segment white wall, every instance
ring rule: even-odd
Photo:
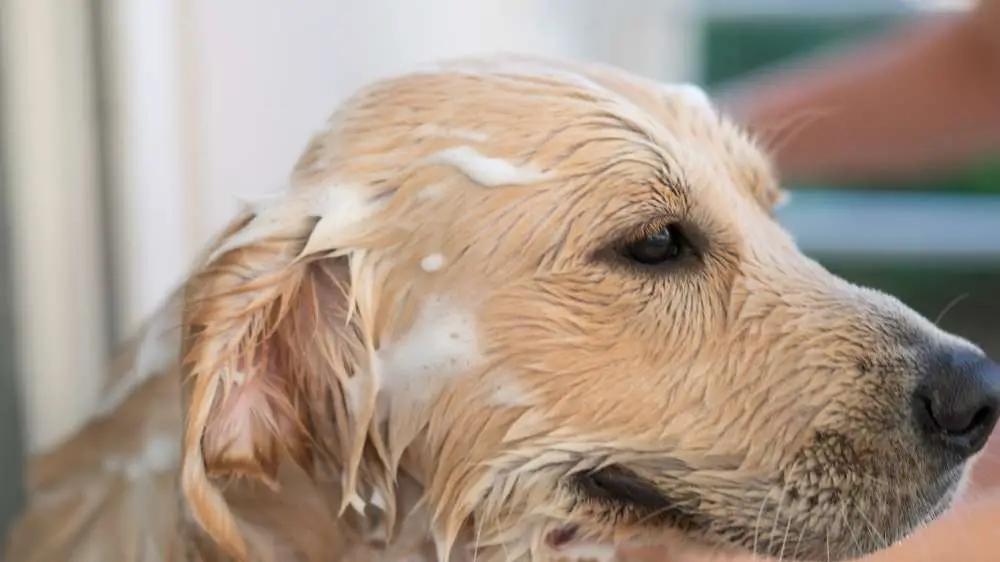
[[[684,78],[694,75],[698,37],[694,0],[420,0],[296,0],[215,0],[211,2],[148,0],[141,3],[118,0],[118,86],[124,114],[117,126],[122,138],[119,187],[126,232],[134,233],[119,251],[126,285],[120,323],[127,329],[135,326],[158,303],[166,289],[181,278],[190,256],[235,212],[237,197],[280,188],[309,135],[346,95],[369,80],[435,58],[506,50],[598,59],[662,78]]]

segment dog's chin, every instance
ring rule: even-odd
[[[641,545],[660,551],[722,556],[752,555],[791,560],[844,560],[862,557],[901,541],[923,526],[945,514],[955,503],[967,481],[967,470],[960,469],[941,475],[918,493],[902,494],[898,497],[885,496],[885,490],[857,490],[857,497],[878,498],[867,511],[849,499],[830,499],[830,503],[809,508],[802,503],[784,508],[797,510],[799,515],[790,520],[784,519],[779,528],[765,520],[767,515],[750,520],[719,514],[747,512],[748,505],[715,506],[707,512],[702,506],[705,499],[691,492],[681,494],[665,490],[626,467],[610,466],[598,470],[574,475],[569,483],[581,503],[586,503],[589,519],[606,529],[643,528],[641,541],[619,546],[628,549]],[[775,533],[762,532],[763,527],[775,527]],[[780,510],[770,515],[777,520]]]

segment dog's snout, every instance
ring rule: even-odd
[[[982,355],[965,350],[944,352],[937,361],[932,361],[915,395],[914,409],[918,424],[924,436],[932,446],[945,448],[966,457],[972,456],[983,448],[1000,416],[1000,366]]]

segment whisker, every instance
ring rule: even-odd
[[[826,545],[827,562],[832,562],[832,556],[830,548],[830,532],[828,527],[825,533]]]
[[[792,518],[787,516],[786,521],[786,526],[784,535],[782,541],[781,547],[779,551],[778,561],[780,562],[784,559],[784,555],[785,549],[787,545],[787,541],[791,526]]]
[[[770,545],[773,540],[776,533],[780,516],[787,494],[788,482],[786,481],[782,486],[778,500],[778,504],[775,510],[774,518],[771,526],[771,530],[768,537],[768,544]],[[787,527],[786,529],[785,537],[787,537]],[[782,549],[785,547],[782,544]]]
[[[798,537],[796,541],[796,545],[795,549],[792,554],[792,560],[798,559],[798,552],[802,545],[802,541],[805,533],[806,525],[801,525]]]
[[[473,544],[473,562],[477,562],[481,545],[481,539],[483,520],[479,520],[474,522],[474,526],[475,530]]]
[[[880,548],[884,548],[888,546],[888,541],[883,534],[879,531],[877,526],[865,513],[861,506],[857,505],[856,504],[855,509],[858,513],[859,517],[866,523],[870,530],[873,537],[877,539]]]
[[[804,130],[813,122],[832,113],[829,109],[810,108],[798,112],[767,128],[759,129],[756,133],[761,142],[773,153],[777,153],[794,140],[797,134]]]
[[[752,553],[754,561],[758,559],[758,542],[760,534],[760,525],[768,498],[770,494],[770,489],[765,494],[762,500],[755,523],[754,530],[754,538],[752,548]]]
[[[845,528],[847,529],[850,534],[855,546],[859,552],[863,550],[863,547],[854,530],[854,525],[852,525],[852,520],[847,514],[844,504],[840,503],[839,505],[842,516],[843,516]]]
[[[970,293],[964,293],[952,299],[942,310],[938,315],[934,322],[936,326],[940,324],[946,314],[950,311],[959,303],[966,298],[970,296]]]

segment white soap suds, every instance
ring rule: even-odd
[[[256,197],[243,197],[241,201],[246,210],[255,216],[241,229],[223,241],[209,256],[207,262],[212,263],[226,253],[255,243],[273,233],[295,217],[300,216],[304,206],[304,202],[291,197],[287,190],[283,190]]]
[[[300,255],[307,255],[320,251],[331,251],[343,243],[342,238],[369,218],[385,205],[386,199],[373,199],[369,190],[361,186],[349,185],[337,185],[322,189],[317,196],[310,199],[309,215],[320,217]]]
[[[319,251],[333,249],[341,236],[361,224],[384,205],[384,201],[373,199],[367,189],[362,186],[346,184],[338,184],[330,186],[304,188],[299,192],[284,192],[267,196],[251,203],[250,207],[254,215],[247,225],[224,241],[208,258],[208,262],[214,261],[227,252],[248,246],[301,224],[305,217],[320,217],[301,255],[306,255]]]
[[[420,263],[421,268],[426,272],[432,272],[437,271],[443,267],[445,261],[443,255],[439,253],[434,253],[424,257]]]
[[[485,187],[495,187],[507,185],[522,185],[540,182],[546,176],[531,166],[516,166],[507,160],[485,156],[469,146],[461,146],[446,149],[430,157],[426,163],[433,164],[441,164],[454,167],[473,181]]]
[[[377,352],[384,378],[384,388],[392,397],[405,396],[409,400],[424,401],[439,387],[439,383],[469,371],[480,359],[474,319],[470,314],[441,297],[432,297],[421,310],[416,321],[410,330],[396,341],[389,342]]]

